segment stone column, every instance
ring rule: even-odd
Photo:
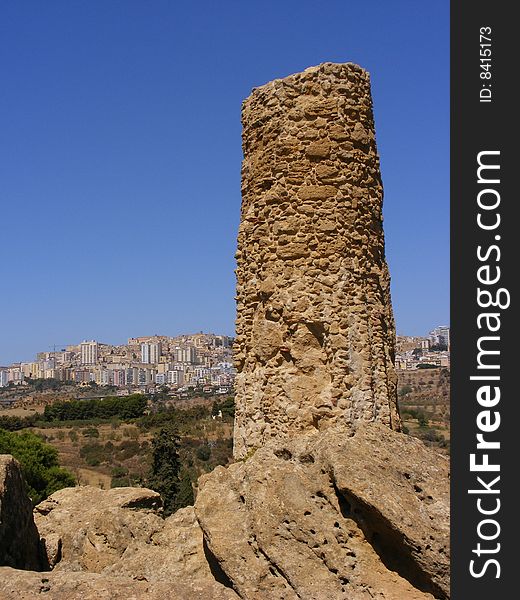
[[[378,421],[393,429],[400,429],[394,366],[395,329],[390,297],[390,280],[384,253],[382,218],[383,191],[375,139],[369,74],[357,65],[327,63],[255,88],[242,107],[243,141],[242,202],[237,255],[237,310],[235,362],[237,367],[234,454],[239,459],[273,437],[282,438],[341,422],[355,426],[357,422]]]

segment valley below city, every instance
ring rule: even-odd
[[[165,424],[172,424],[181,436],[180,453],[183,467],[189,474],[191,482],[195,489],[198,477],[218,465],[225,465],[232,461],[232,449],[234,406],[233,396],[213,393],[203,393],[201,389],[192,389],[187,397],[179,397],[179,393],[142,394],[147,399],[146,414],[139,418],[83,419],[68,421],[44,420],[45,407],[55,402],[65,402],[91,397],[95,392],[79,385],[63,384],[52,390],[36,391],[33,384],[15,392],[11,389],[0,389],[0,404],[4,398],[17,398],[12,407],[0,409],[0,428],[19,431],[30,431],[58,450],[59,464],[71,472],[79,485],[91,485],[106,489],[110,487],[144,485],[150,468],[151,444],[154,434]],[[418,438],[445,453],[449,453],[450,431],[450,372],[446,367],[398,371],[398,399],[405,432]],[[102,396],[104,388],[98,388],[94,394]]]

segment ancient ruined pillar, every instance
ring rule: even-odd
[[[243,139],[242,202],[237,254],[236,391],[236,412],[234,442],[235,458],[240,458],[272,437],[289,437],[306,430],[326,428],[338,420],[354,426],[360,421],[378,421],[399,430],[394,363],[395,334],[382,225],[382,187],[374,131],[369,75],[357,65],[326,63],[254,89],[242,108]]]

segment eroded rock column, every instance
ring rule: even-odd
[[[274,437],[288,437],[312,429],[323,429],[339,421],[354,425],[358,422],[378,421],[393,429],[399,429],[394,364],[395,330],[390,298],[390,281],[385,257],[382,223],[382,187],[375,139],[369,75],[357,65],[327,63],[256,88],[244,103],[242,111],[243,136],[242,203],[237,255],[236,400],[234,452],[237,459]]]

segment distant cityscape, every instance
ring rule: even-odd
[[[413,370],[430,366],[450,368],[450,328],[447,326],[439,326],[430,331],[429,335],[424,337],[412,336],[397,336],[395,365],[397,370]]]
[[[84,385],[114,386],[124,393],[140,390],[144,391],[163,386],[174,389],[202,387],[209,391],[227,393],[232,390],[236,372],[234,368],[232,351],[233,337],[208,333],[198,333],[173,337],[159,335],[131,338],[123,345],[113,345],[91,340],[45,352],[39,352],[33,362],[22,362],[0,367],[0,387],[26,385],[37,379],[54,379]],[[450,327],[438,326],[426,336],[397,336],[395,365],[398,370],[411,370],[429,367],[450,367]]]
[[[232,362],[232,350],[233,338],[223,335],[198,333],[173,337],[159,335],[131,338],[123,345],[112,345],[92,340],[37,354],[35,361],[15,363],[6,367],[0,367],[0,387],[12,385],[26,385],[35,379],[54,379],[87,386],[94,383],[100,386],[113,386],[129,393],[137,389],[145,391],[158,386],[167,386],[174,389],[186,387],[209,386],[225,394],[232,389],[235,373]]]

